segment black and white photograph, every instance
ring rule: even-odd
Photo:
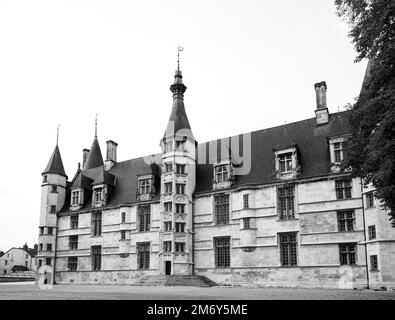
[[[0,0],[0,134],[2,138],[0,201],[0,300],[127,300],[141,319],[227,317],[252,320],[252,303],[280,300],[395,300],[395,2],[387,0],[146,0]]]

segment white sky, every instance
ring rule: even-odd
[[[177,46],[182,45],[181,67],[187,89],[185,96],[186,109],[195,138],[201,142],[252,131],[314,117],[315,103],[314,82],[326,81],[328,86],[327,100],[330,112],[335,112],[358,96],[367,62],[354,64],[355,52],[347,36],[348,26],[335,15],[334,1],[301,0],[264,1],[260,0],[222,0],[66,1],[30,1],[0,0],[0,133],[2,140],[0,163],[2,182],[0,186],[0,250],[6,251],[13,246],[21,246],[27,241],[30,247],[37,241],[41,190],[41,175],[55,146],[57,122],[61,123],[59,145],[66,172],[71,180],[82,157],[82,148],[90,148],[93,139],[95,112],[99,114],[99,141],[105,157],[105,141],[111,139],[119,143],[118,156],[119,161],[159,152],[159,141],[164,132],[171,109],[172,97],[169,90],[176,66]]]

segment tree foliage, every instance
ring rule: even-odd
[[[376,188],[375,197],[383,203],[384,208],[389,211],[393,224],[395,224],[395,79],[395,1],[391,0],[335,0],[336,9],[339,16],[347,20],[351,29],[349,33],[357,53],[356,62],[369,58],[368,66],[360,95],[356,103],[351,107],[350,120],[352,135],[347,144],[346,149],[347,157],[344,165],[352,168],[352,174],[363,178],[366,185],[370,183]]]

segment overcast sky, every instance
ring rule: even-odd
[[[56,126],[60,123],[59,145],[67,175],[72,178],[82,157],[82,148],[90,148],[94,135],[94,117],[98,113],[98,137],[104,155],[105,141],[111,139],[118,142],[118,161],[160,152],[159,141],[164,132],[171,109],[172,97],[169,90],[176,66],[178,44],[184,47],[181,57],[181,67],[186,87],[185,105],[195,138],[202,142],[314,117],[315,103],[314,83],[326,80],[328,88],[327,96],[329,111],[333,113],[355,99],[359,93],[367,62],[353,63],[356,55],[347,35],[349,27],[335,15],[334,0],[269,1],[257,0],[222,0],[68,1],[30,1],[0,0],[0,133],[2,140],[0,163],[2,182],[0,186],[0,250],[6,251],[13,246],[21,246],[27,241],[30,247],[37,241],[41,190],[41,175],[56,144]]]

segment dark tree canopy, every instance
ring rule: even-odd
[[[351,29],[349,34],[357,52],[356,63],[364,59],[369,59],[368,66],[360,95],[357,101],[351,108],[351,115],[350,122],[352,130],[352,135],[346,146],[347,158],[344,165],[352,168],[352,174],[363,178],[366,185],[370,183],[376,188],[375,197],[380,200],[389,212],[393,223],[395,223],[395,79],[395,1],[391,0],[335,0],[336,9],[339,16],[346,19]]]

